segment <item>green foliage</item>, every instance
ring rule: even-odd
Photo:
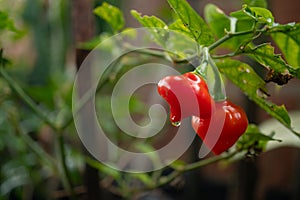
[[[237,60],[225,59],[217,63],[219,68],[220,72],[225,74],[227,78],[240,88],[248,97],[273,117],[279,121],[291,130],[292,130],[290,118],[286,109],[284,105],[278,106],[266,100],[264,96],[266,92],[264,87],[265,83],[254,71],[250,66]]]
[[[168,2],[181,21],[182,21],[183,25],[189,29],[190,33],[196,41],[200,44],[205,46],[210,45],[213,41],[213,35],[204,21],[188,3],[184,0],[168,0]],[[184,32],[186,32],[185,30],[184,28]]]
[[[70,47],[70,5],[62,0],[57,3],[59,9],[53,5],[48,8],[37,0],[27,0],[24,4],[24,10],[20,18],[31,30],[33,45],[36,55],[25,74],[19,73],[26,70],[22,64],[22,70],[16,67],[17,60],[8,61],[1,48],[0,53],[0,158],[1,171],[0,198],[7,197],[13,193],[19,196],[25,196],[26,185],[38,191],[47,188],[42,184],[48,180],[58,180],[57,185],[63,184],[67,194],[72,194],[72,186],[83,184],[83,180],[79,177],[85,163],[100,171],[103,183],[111,182],[108,188],[129,199],[130,193],[156,188],[169,183],[182,173],[216,162],[228,159],[237,153],[241,153],[264,150],[268,142],[281,140],[273,138],[273,133],[263,134],[255,124],[250,124],[247,130],[237,143],[235,152],[202,160],[191,164],[178,160],[171,164],[172,173],[165,175],[162,170],[149,173],[124,173],[109,167],[83,154],[72,124],[71,101],[75,69],[70,70],[66,67],[67,51]],[[122,59],[114,61],[112,68],[106,71],[99,83],[99,90],[95,99],[96,107],[105,118],[100,122],[112,141],[122,143],[131,150],[147,153],[153,165],[161,165],[161,161],[155,149],[153,140],[134,140],[125,135],[116,125],[111,110],[111,91],[119,78],[129,70],[156,57],[180,67],[182,71],[191,71],[191,63],[204,64],[202,49],[209,50],[210,63],[216,62],[219,72],[240,89],[251,100],[272,117],[289,129],[292,133],[300,138],[300,134],[291,127],[291,120],[284,105],[276,105],[268,99],[267,83],[271,81],[280,85],[289,84],[289,79],[300,78],[300,23],[278,24],[272,13],[267,8],[267,0],[242,0],[243,5],[241,9],[227,14],[214,4],[207,4],[204,9],[205,20],[192,8],[186,0],[167,0],[175,15],[174,20],[167,23],[155,16],[147,16],[132,9],[131,14],[141,25],[149,30],[150,39],[162,47],[159,51],[155,49],[137,49],[119,41],[105,43],[104,49],[113,55],[118,51],[135,49],[131,55],[123,55]],[[105,2],[94,10],[94,14],[107,22],[113,31],[103,33],[90,42],[80,45],[80,48],[90,50],[111,36],[123,30],[124,36],[134,40],[136,36],[134,29],[125,27],[125,21],[122,10]],[[143,100],[134,94],[127,106],[120,105],[117,117],[121,118],[129,107],[130,114],[138,116],[137,123],[146,122],[142,116],[149,111]],[[9,32],[19,33],[7,11],[0,11],[0,36]],[[245,57],[257,61],[268,74],[265,79],[256,73],[253,67],[243,62]],[[265,36],[270,36],[279,49],[275,52],[273,44],[265,41]],[[216,79],[216,76],[208,76],[207,79]]]
[[[259,128],[255,125],[254,124],[250,124],[245,132],[238,141],[236,145],[236,148],[240,150],[255,150],[260,151],[265,150],[267,143],[271,141],[281,142],[281,140],[275,139],[273,137],[274,133],[269,134],[271,135],[266,135],[260,132]]]
[[[0,33],[6,30],[10,31],[17,32],[17,28],[16,30],[14,23],[9,17],[7,13],[3,11],[0,11]]]
[[[186,35],[192,38],[193,38],[193,36],[191,32],[190,31],[187,26],[184,26],[184,25],[180,19],[178,19],[169,25],[169,29],[172,30],[177,31]]]
[[[232,19],[228,16],[219,8],[216,5],[212,4],[207,4],[204,9],[204,13],[205,19],[216,36],[219,38],[223,37],[226,33],[225,31],[232,31],[230,25],[231,25],[231,21]]]
[[[268,9],[257,7],[253,7],[243,6],[243,12],[250,17],[253,18],[256,22],[261,23],[265,23],[269,25],[272,25],[274,22],[274,18],[272,14]]]
[[[253,48],[252,48],[248,46],[242,50],[244,51],[244,52],[253,58],[264,66],[268,68],[270,68],[279,73],[283,73],[287,72],[284,70],[289,69],[289,65],[283,60],[279,54],[275,54],[274,51],[274,47],[269,44],[263,43],[265,44],[262,44]]]
[[[120,9],[105,2],[102,5],[94,9],[94,13],[98,16],[105,20],[111,27],[113,32],[115,33],[119,31],[124,27],[125,23],[124,19],[123,14],[120,10]]]
[[[246,4],[250,6],[256,7],[260,7],[267,8],[267,1],[265,0],[244,0],[242,1],[244,5],[245,4]]]
[[[134,10],[132,10],[131,13],[133,16],[134,17],[145,27],[152,28],[150,29],[149,29],[154,37],[155,41],[162,46],[165,48],[168,35],[166,30],[167,26],[162,20],[154,16],[141,16],[141,14]]]
[[[286,61],[295,69],[299,69],[300,67],[300,24],[298,23],[294,25],[292,24],[287,25],[288,31],[279,31],[271,34],[272,37],[275,42],[282,52],[285,57]],[[298,78],[300,78],[299,75]]]

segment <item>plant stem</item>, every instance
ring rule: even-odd
[[[5,67],[0,67],[0,73],[2,76],[7,82],[11,88],[11,89],[15,91],[19,96],[36,114],[38,116],[54,130],[57,131],[59,130],[59,127],[55,126],[57,125],[49,119],[46,114],[41,111],[34,102],[24,91],[8,74],[4,68]],[[62,170],[61,170],[63,182],[67,190],[70,192],[72,199],[75,199],[74,191],[72,189],[71,181],[69,173],[66,165],[65,154],[65,149],[64,144],[63,135],[59,133],[57,133],[57,140],[59,157],[62,165]],[[40,151],[40,148],[37,148],[37,145],[30,140],[30,138],[23,135],[23,137],[28,144],[30,144],[30,146],[34,152],[35,152],[40,156],[44,156],[43,151]],[[53,160],[49,158],[49,165],[51,162],[51,166]]]
[[[21,127],[16,115],[15,112],[8,111],[8,113],[12,113],[9,115],[11,120],[10,121],[14,128],[17,135],[17,136],[21,137],[30,150],[46,165],[47,165],[56,173],[58,173],[58,169],[56,164],[56,160],[50,155],[42,148],[27,134],[24,131]]]
[[[123,46],[131,51],[132,48],[132,52],[136,52],[147,55],[152,56],[163,58],[166,58],[166,54],[160,49],[138,49],[127,44]],[[252,30],[247,30],[249,31],[233,32],[235,33],[229,32],[221,38],[206,48],[210,51],[214,49],[229,39],[235,36],[245,35],[247,34],[254,33],[254,31]],[[196,54],[192,56],[191,57],[177,60],[171,60],[175,63],[187,63],[192,60],[196,58],[199,55],[197,54]],[[255,31],[258,32],[263,32],[264,30],[260,31]]]
[[[211,158],[206,159],[198,161],[199,162],[192,163],[185,166],[183,171],[189,171],[205,166],[219,161],[228,159],[232,157],[237,154],[237,151],[230,153],[224,156],[220,155],[221,156],[215,156]]]
[[[62,181],[64,185],[64,186],[70,195],[71,197],[71,199],[75,200],[75,193],[73,189],[72,184],[71,177],[68,170],[66,162],[65,147],[65,145],[63,135],[62,133],[58,133],[56,139],[58,147],[58,156],[60,161],[61,167]]]
[[[209,54],[208,59],[209,65],[211,66],[214,76],[215,82],[213,90],[213,97],[215,101],[222,101],[226,100],[227,96],[226,98],[225,86],[223,81],[221,77],[221,75],[218,69],[210,55]]]
[[[221,38],[209,46],[208,47],[209,51],[213,50],[214,49],[229,39],[235,36],[245,35],[255,32],[252,30],[247,30],[249,31],[234,32],[235,33],[230,32],[226,32],[228,33]]]
[[[2,76],[6,81],[12,90],[16,91],[15,92],[29,107],[31,109],[35,112],[37,116],[50,126],[52,129],[57,130],[58,128],[55,123],[48,118],[46,114],[42,112],[34,102],[24,91],[10,76],[6,71],[3,66],[0,66],[0,73]]]
[[[153,49],[147,48],[149,49],[144,48],[144,49],[139,48],[135,48],[128,45],[126,45],[125,48],[126,48],[132,52],[134,53],[135,52],[147,55],[152,56],[163,58],[164,58],[167,56],[163,53],[165,52],[161,49]],[[130,53],[129,51],[128,53]]]
[[[219,155],[221,156],[214,156],[214,157],[198,161],[199,162],[192,163],[185,166],[184,166],[182,170],[176,170],[169,174],[168,176],[160,178],[158,184],[154,187],[158,187],[169,183],[177,177],[183,173],[189,171],[194,170],[207,165],[218,162],[219,161],[228,159],[232,157],[238,153],[237,151],[234,152],[229,154],[225,156]]]

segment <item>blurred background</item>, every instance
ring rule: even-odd
[[[71,111],[71,99],[74,77],[79,66],[90,50],[81,47],[82,43],[87,42],[106,32],[110,32],[109,28],[105,22],[93,14],[93,8],[102,4],[102,0],[87,1],[77,0],[0,0],[0,10],[6,13],[15,22],[16,32],[0,32],[0,46],[4,51],[4,56],[13,62],[7,67],[14,78],[35,101],[41,110],[57,121],[64,120]],[[260,124],[263,131],[270,132],[275,130],[287,142],[268,146],[268,151],[263,153],[258,157],[234,162],[213,164],[185,174],[170,185],[137,195],[135,199],[178,199],[241,200],[253,199],[262,200],[293,200],[300,199],[300,155],[299,144],[287,134],[287,130],[283,128],[263,111],[245,97],[236,86],[227,83],[227,93],[230,99],[243,107],[246,111],[250,122]],[[47,163],[47,154],[35,155],[41,149],[51,155],[57,155],[59,147],[56,141],[57,134],[37,117],[9,88],[6,82],[0,78],[0,164],[1,168],[0,181],[0,199],[68,199],[69,195],[63,188],[59,175]],[[87,154],[82,146],[75,129],[71,123],[64,132],[65,157],[75,191],[80,199],[122,199],[108,190],[110,186],[99,186],[99,181],[104,180],[107,175],[87,164],[83,155]],[[107,2],[120,8],[124,13],[127,27],[140,27],[139,23],[130,15],[130,10],[134,9],[143,14],[158,16],[168,22],[171,18],[171,8],[167,5],[166,1],[158,0],[147,1],[133,0],[120,1],[116,0],[108,0]],[[291,115],[295,127],[300,132],[300,81],[294,78],[289,84],[279,87],[272,83],[268,84],[270,100],[279,105],[284,104]],[[299,22],[300,18],[299,12],[300,2],[296,0],[273,0],[268,2],[269,7],[278,23]],[[203,16],[203,8],[208,3],[214,3],[227,13],[241,8],[241,2],[237,0],[217,0],[213,1],[205,0],[191,0],[187,1]],[[194,143],[181,159],[189,162],[196,160],[200,141],[197,137]],[[110,123],[111,119],[109,115],[103,122],[106,129],[112,133],[120,131]],[[143,106],[139,100],[132,102],[136,115],[143,111]],[[106,95],[114,84],[105,86],[104,91],[98,95]],[[106,110],[105,103],[99,102],[99,108]],[[111,180],[106,180],[113,185],[118,184]],[[250,60],[248,62],[253,66],[258,65]],[[139,65],[137,60],[132,65]],[[125,179],[124,184],[129,184]],[[259,66],[255,67],[259,72]]]

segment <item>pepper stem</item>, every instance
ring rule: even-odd
[[[215,63],[211,57],[209,53],[209,49],[207,47],[203,47],[202,50],[202,58],[201,63],[195,70],[195,72],[202,76],[206,81],[208,85],[209,91],[211,95],[215,101],[222,101],[226,100],[226,97],[225,86],[220,73]]]

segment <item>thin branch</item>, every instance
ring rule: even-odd
[[[218,162],[222,160],[225,160],[230,158],[237,154],[236,150],[235,152],[229,154],[225,156],[219,155],[221,156],[214,156],[214,157],[198,161],[199,162],[192,163],[185,166],[180,170],[176,170],[171,173],[167,176],[163,177],[160,178],[158,184],[155,186],[157,187],[170,183],[170,182],[183,173],[189,171],[194,170],[207,165]]]
[[[58,146],[58,156],[60,161],[61,167],[62,181],[68,193],[69,193],[72,200],[76,200],[75,195],[74,189],[72,185],[71,176],[70,176],[68,168],[67,169],[65,150],[65,145],[63,135],[64,134],[58,133],[56,137],[56,141]]]
[[[189,164],[184,167],[183,171],[189,171],[205,166],[213,163],[218,162],[222,160],[226,160],[232,157],[238,153],[239,152],[235,151],[233,152],[228,154],[224,156],[225,155],[216,156],[207,159],[201,160],[197,162]]]
[[[0,73],[2,76],[6,81],[10,87],[29,107],[36,115],[46,123],[54,130],[58,132],[59,132],[60,128],[52,121],[51,121],[45,113],[41,111],[35,103],[15,81],[10,77],[6,71],[3,66],[0,66]],[[62,166],[62,170],[61,171],[63,175],[62,177],[63,183],[68,191],[72,194],[72,199],[75,199],[74,191],[72,190],[71,181],[68,170],[66,164],[64,143],[62,134],[58,133],[57,132],[57,137],[58,149],[59,157],[61,161]],[[54,160],[48,156],[39,148],[37,146],[26,134],[22,134],[25,141],[29,144],[31,149],[37,154],[40,156],[44,156],[49,159],[48,164],[53,165]]]
[[[50,167],[56,173],[58,173],[58,168],[56,164],[56,160],[50,155],[42,148],[27,134],[24,131],[20,126],[20,124],[17,118],[14,113],[11,113],[10,116],[10,121],[14,127],[17,135],[21,137],[28,147],[42,162]]]
[[[58,128],[56,124],[51,120],[49,118],[45,113],[41,111],[35,103],[25,92],[19,85],[16,81],[14,81],[6,71],[3,66],[0,66],[0,73],[1,75],[6,81],[12,90],[16,91],[15,92],[28,106],[35,114],[52,128],[52,129],[57,130],[58,130]]]
[[[213,50],[214,49],[226,41],[233,37],[237,36],[246,35],[251,33],[255,33],[254,32],[253,30],[247,30],[249,31],[234,32],[235,33],[230,32],[226,32],[228,33],[221,38],[209,46],[208,47],[209,51]]]

